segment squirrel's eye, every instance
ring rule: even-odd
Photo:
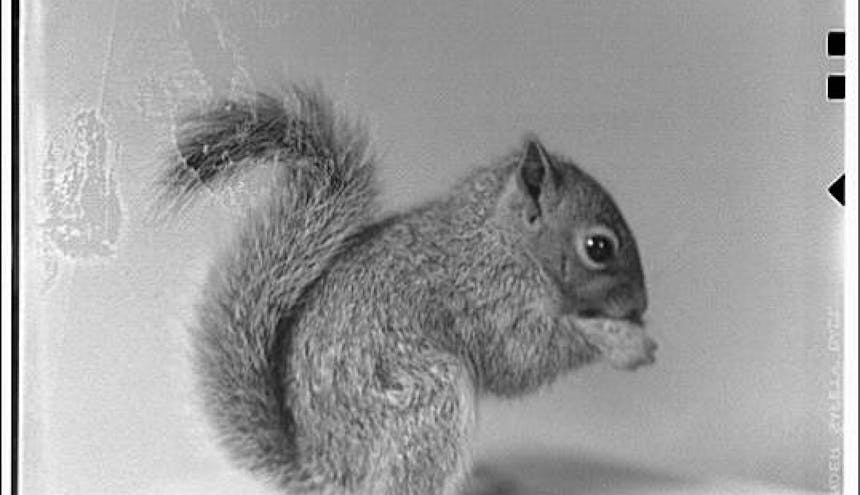
[[[602,269],[616,257],[618,246],[618,241],[616,235],[609,229],[602,226],[597,226],[589,229],[582,233],[577,248],[579,255],[583,262],[587,266],[592,269]]]
[[[614,247],[612,241],[607,236],[599,235],[594,235],[587,238],[585,247],[588,257],[593,261],[597,263],[605,263],[613,257],[614,253]]]

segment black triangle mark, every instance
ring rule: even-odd
[[[843,174],[828,187],[828,191],[843,207],[845,204],[845,175]]]

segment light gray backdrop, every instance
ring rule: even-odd
[[[573,459],[573,467],[597,460],[671,473],[751,478],[816,490],[828,489],[829,461],[841,439],[830,429],[840,407],[833,368],[839,364],[837,317],[841,307],[841,211],[823,191],[842,166],[842,106],[824,100],[825,74],[842,66],[824,57],[825,30],[842,25],[839,1],[471,2],[320,2],[43,0],[23,4],[23,181],[24,220],[22,354],[22,493],[159,493],[157,487],[216,472],[217,454],[207,446],[189,399],[182,328],[211,254],[229,231],[225,222],[230,203],[213,202],[178,224],[159,228],[144,221],[159,147],[166,146],[176,105],[235,87],[273,84],[281,77],[319,81],[351,114],[365,118],[384,157],[381,169],[387,207],[398,209],[447,189],[465,171],[509,150],[526,130],[536,130],[549,148],[571,157],[611,189],[638,238],[650,291],[649,327],[661,345],[656,366],[630,375],[600,366],[581,371],[528,400],[482,404],[479,459]]]

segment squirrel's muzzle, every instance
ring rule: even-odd
[[[605,283],[589,284],[584,291],[578,294],[575,313],[582,318],[604,318],[628,321],[632,323],[641,323],[643,315],[647,308],[647,296],[644,288],[639,282],[627,281],[620,283],[609,284]]]

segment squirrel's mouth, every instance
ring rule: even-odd
[[[610,314],[602,309],[591,307],[576,310],[576,316],[580,319],[603,319],[623,321],[640,326],[644,326],[643,320],[641,311],[631,310],[622,315]]]
[[[599,318],[603,317],[603,312],[597,309],[592,308],[589,308],[578,311],[577,315],[581,318],[588,319],[592,319]]]
[[[644,326],[639,319],[621,319],[597,316],[589,317],[580,315],[575,320],[576,326],[591,345],[598,349],[603,357],[615,368],[632,370],[644,365],[652,364],[655,360],[654,355],[658,346],[656,342],[645,332]]]

